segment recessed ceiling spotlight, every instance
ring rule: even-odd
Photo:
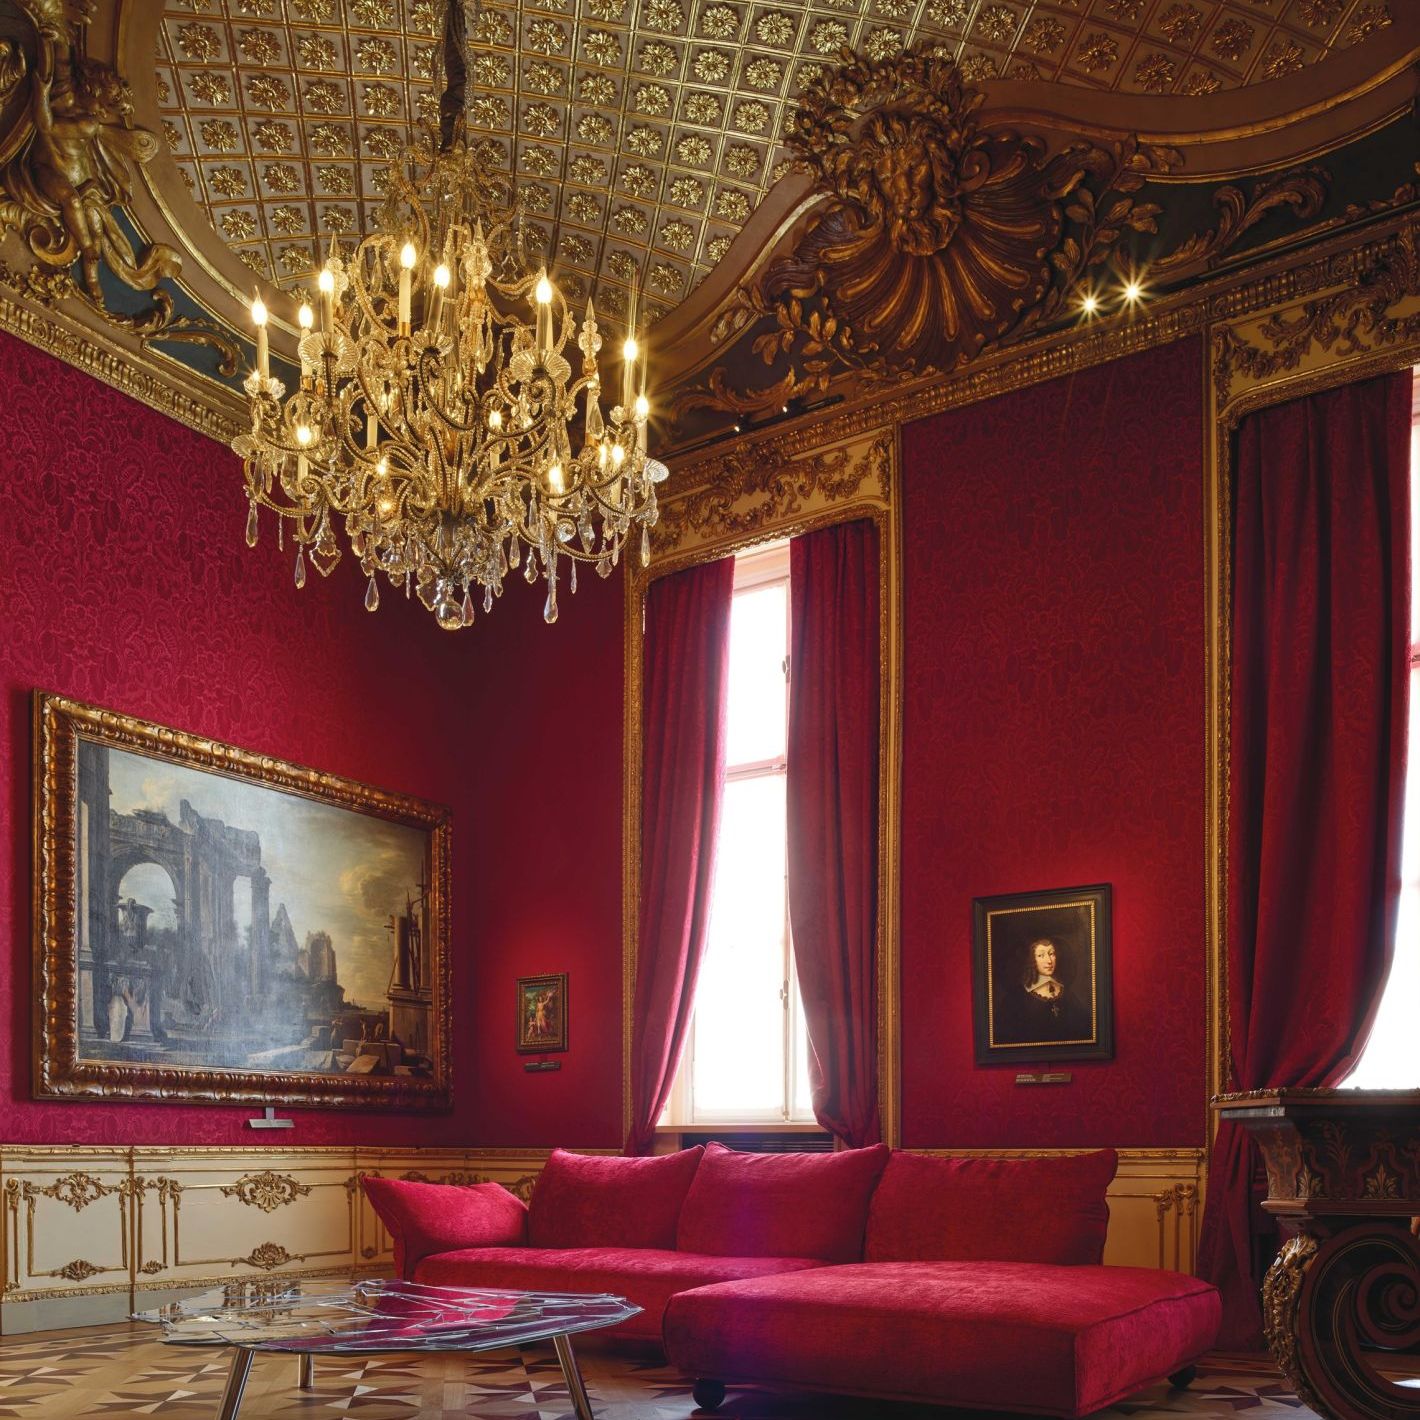
[[[1124,300],[1131,304],[1137,303],[1142,297],[1142,287],[1137,278],[1130,278],[1126,283],[1123,289]]]
[[[1097,314],[1099,307],[1099,299],[1094,292],[1086,292],[1080,300],[1080,309],[1087,316]]]

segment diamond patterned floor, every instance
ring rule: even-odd
[[[475,1417],[487,1420],[572,1420],[566,1392],[550,1346],[515,1352],[317,1359],[315,1391],[299,1392],[294,1359],[258,1357],[241,1411],[242,1420],[436,1420]],[[0,1339],[0,1420],[71,1420],[91,1416],[158,1416],[165,1420],[212,1420],[226,1376],[224,1352],[167,1348],[145,1327],[127,1325]],[[1189,1392],[1171,1392],[1161,1386],[1101,1414],[1108,1419],[1152,1420],[1154,1416],[1212,1420],[1247,1411],[1250,1420],[1312,1420],[1312,1415],[1263,1363],[1220,1358],[1204,1365]],[[697,1413],[685,1378],[653,1357],[583,1345],[580,1356],[599,1420],[683,1420]],[[939,1420],[950,1413],[926,1408],[733,1390],[719,1414],[737,1420]]]

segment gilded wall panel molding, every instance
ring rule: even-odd
[[[717,457],[678,464],[663,503],[653,551],[653,568],[660,568],[695,551],[779,536],[785,528],[798,528],[822,515],[834,516],[844,505],[863,503],[879,508],[888,506],[892,495],[893,435],[888,430],[866,440],[798,456],[774,441],[752,447],[733,446]]]
[[[245,1257],[232,1259],[232,1266],[247,1266],[268,1272],[293,1263],[300,1263],[307,1260],[305,1255],[290,1252],[283,1246],[277,1243],[268,1241],[258,1245]]]
[[[231,1186],[221,1186],[220,1191],[225,1197],[234,1197],[244,1204],[269,1213],[311,1193],[311,1186],[300,1182],[288,1175],[266,1170],[259,1174],[245,1175]]]
[[[1276,383],[1280,377],[1294,377],[1313,372],[1323,375],[1367,355],[1408,348],[1420,340],[1420,229],[1412,225],[1400,229],[1394,241],[1367,251],[1362,264],[1349,285],[1255,319],[1219,326],[1213,334],[1213,377],[1215,398],[1226,419],[1230,405],[1243,396]]]

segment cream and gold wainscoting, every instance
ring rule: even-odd
[[[378,1275],[392,1269],[391,1241],[357,1185],[360,1174],[452,1183],[501,1182],[526,1199],[549,1151],[337,1148],[124,1148],[0,1145],[0,1333],[6,1334],[119,1320],[137,1307],[156,1305],[199,1288],[252,1279]],[[1111,1213],[1105,1262],[1192,1271],[1203,1190],[1204,1150],[1121,1150],[1119,1172],[1109,1192]],[[1039,1157],[1043,1151],[924,1151],[958,1156]]]
[[[1167,1268],[1189,1274],[1194,1270],[1198,1230],[1201,1219],[1206,1167],[1205,1149],[1120,1149],[1117,1175],[1108,1191],[1110,1215],[1104,1258],[1107,1265]],[[926,1150],[919,1152],[951,1157],[1035,1158],[1085,1151],[1064,1150]],[[1037,1205],[1048,1213],[1053,1201],[1047,1195]]]
[[[548,1152],[343,1148],[192,1148],[29,1146],[0,1146],[0,1331],[5,1334],[118,1320],[136,1307],[154,1305],[201,1287],[258,1278],[372,1275],[392,1270],[391,1241],[357,1185],[360,1174],[462,1183],[495,1180],[526,1196]]]

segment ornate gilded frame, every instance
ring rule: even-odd
[[[623,1128],[631,1127],[631,1044],[637,952],[642,784],[642,639],[646,590],[656,578],[761,544],[847,521],[870,517],[879,529],[880,689],[877,1006],[879,1106],[884,1140],[895,1145],[900,1140],[898,1011],[899,799],[901,768],[901,532],[898,496],[899,451],[896,428],[876,427],[804,455],[789,438],[734,445],[714,455],[679,465],[666,497],[649,567],[627,575],[625,601],[625,664],[623,868]]]
[[[1205,582],[1208,607],[1207,685],[1207,748],[1208,1100],[1232,1089],[1232,1058],[1226,922],[1230,740],[1233,442],[1240,421],[1260,409],[1346,384],[1420,364],[1420,221],[1413,215],[1370,240],[1356,239],[1330,262],[1318,260],[1298,270],[1291,299],[1260,305],[1238,319],[1214,324],[1210,331],[1206,388],[1208,447],[1205,452],[1207,528]],[[1210,1119],[1210,1143],[1218,1122]]]
[[[34,697],[33,993],[33,1088],[39,1098],[377,1108],[439,1113],[451,1108],[450,876],[450,825],[448,809],[39,690]],[[432,1006],[430,1027],[434,1077],[322,1075],[314,1072],[258,1071],[147,1064],[133,1065],[84,1059],[79,1055],[77,941],[78,747],[81,739],[267,787],[419,830],[427,835]]]

